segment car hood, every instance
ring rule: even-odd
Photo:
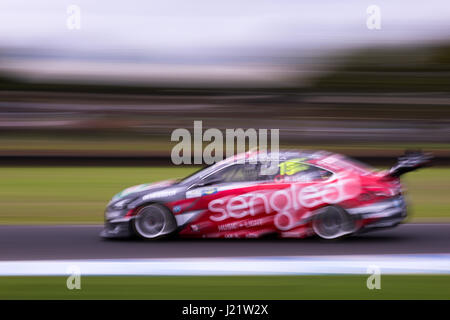
[[[125,189],[114,196],[111,201],[110,204],[122,199],[135,196],[142,193],[147,193],[150,191],[157,191],[159,190],[175,184],[177,182],[174,180],[164,180],[166,181],[162,181],[153,183],[147,183],[133,186]]]

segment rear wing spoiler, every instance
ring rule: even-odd
[[[399,177],[404,174],[418,169],[429,165],[434,156],[430,153],[424,153],[420,151],[405,151],[405,154],[398,158],[398,162],[388,171],[387,175],[393,177]]]

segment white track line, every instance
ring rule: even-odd
[[[50,260],[28,261],[0,261],[0,276],[43,276],[47,275],[62,276],[67,275],[75,269],[80,271],[81,275],[147,275],[151,276],[168,275],[271,275],[297,275],[342,274],[366,274],[369,267],[377,266],[382,274],[450,274],[450,254],[416,254],[412,255],[364,255],[291,257],[293,256],[242,258],[238,257],[226,258],[188,258],[166,259],[121,259],[99,260]]]

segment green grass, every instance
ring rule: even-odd
[[[402,180],[407,189],[407,198],[410,204],[410,213],[412,218],[428,218],[432,217],[439,218],[446,218],[450,217],[450,168],[429,168],[406,174]]]
[[[114,194],[130,186],[148,182],[156,181],[185,176],[196,169],[192,168],[187,169],[178,167],[168,168],[161,167],[155,168],[144,168],[140,167],[128,168],[100,168],[96,167],[50,168],[5,168],[0,168],[0,202],[2,206],[0,213],[0,223],[98,223],[103,221],[103,210]]]
[[[432,275],[403,275],[399,276],[385,275],[381,277],[381,290],[369,290],[366,285],[367,275],[353,275],[351,276],[265,276],[169,277],[81,277],[81,290],[67,290],[65,277],[0,277],[0,300],[7,299],[254,299],[258,300],[267,299],[450,299],[450,276]]]
[[[37,224],[60,223],[102,223],[104,207],[113,195],[125,188],[136,184],[186,176],[196,168],[174,167],[121,167],[117,168],[81,167],[56,167],[52,168],[38,167],[0,167],[0,202],[2,206],[0,213],[0,224]],[[405,182],[409,190],[413,218],[429,219],[434,218],[450,218],[450,198],[448,194],[450,187],[450,168],[430,168],[408,174],[405,178]]]

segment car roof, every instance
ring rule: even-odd
[[[329,152],[327,151],[286,149],[275,152],[250,151],[232,156],[202,169],[197,173],[187,178],[184,182],[192,181],[211,174],[228,166],[239,163],[248,163],[252,160],[261,161],[271,161],[275,160],[281,162],[300,158],[302,162],[306,162],[324,169],[334,172],[351,169],[367,175],[373,171],[371,167],[359,163],[341,154]]]
[[[281,149],[278,152],[250,151],[232,156],[221,161],[215,164],[215,168],[219,169],[220,168],[235,163],[242,163],[254,161],[269,161],[273,160],[280,161],[286,161],[300,158],[304,162],[324,168],[335,172],[342,170],[355,169],[358,171],[367,173],[373,170],[369,166],[361,163],[341,154],[320,150]]]
[[[230,157],[218,162],[218,164],[226,164],[234,162],[238,162],[240,160],[245,162],[253,160],[263,161],[272,160],[277,160],[284,161],[292,159],[300,158],[304,158],[304,161],[322,159],[328,157],[332,155],[340,156],[340,155],[325,151],[309,150],[286,149],[284,150],[280,150],[276,152],[268,151],[250,151],[238,154]]]

